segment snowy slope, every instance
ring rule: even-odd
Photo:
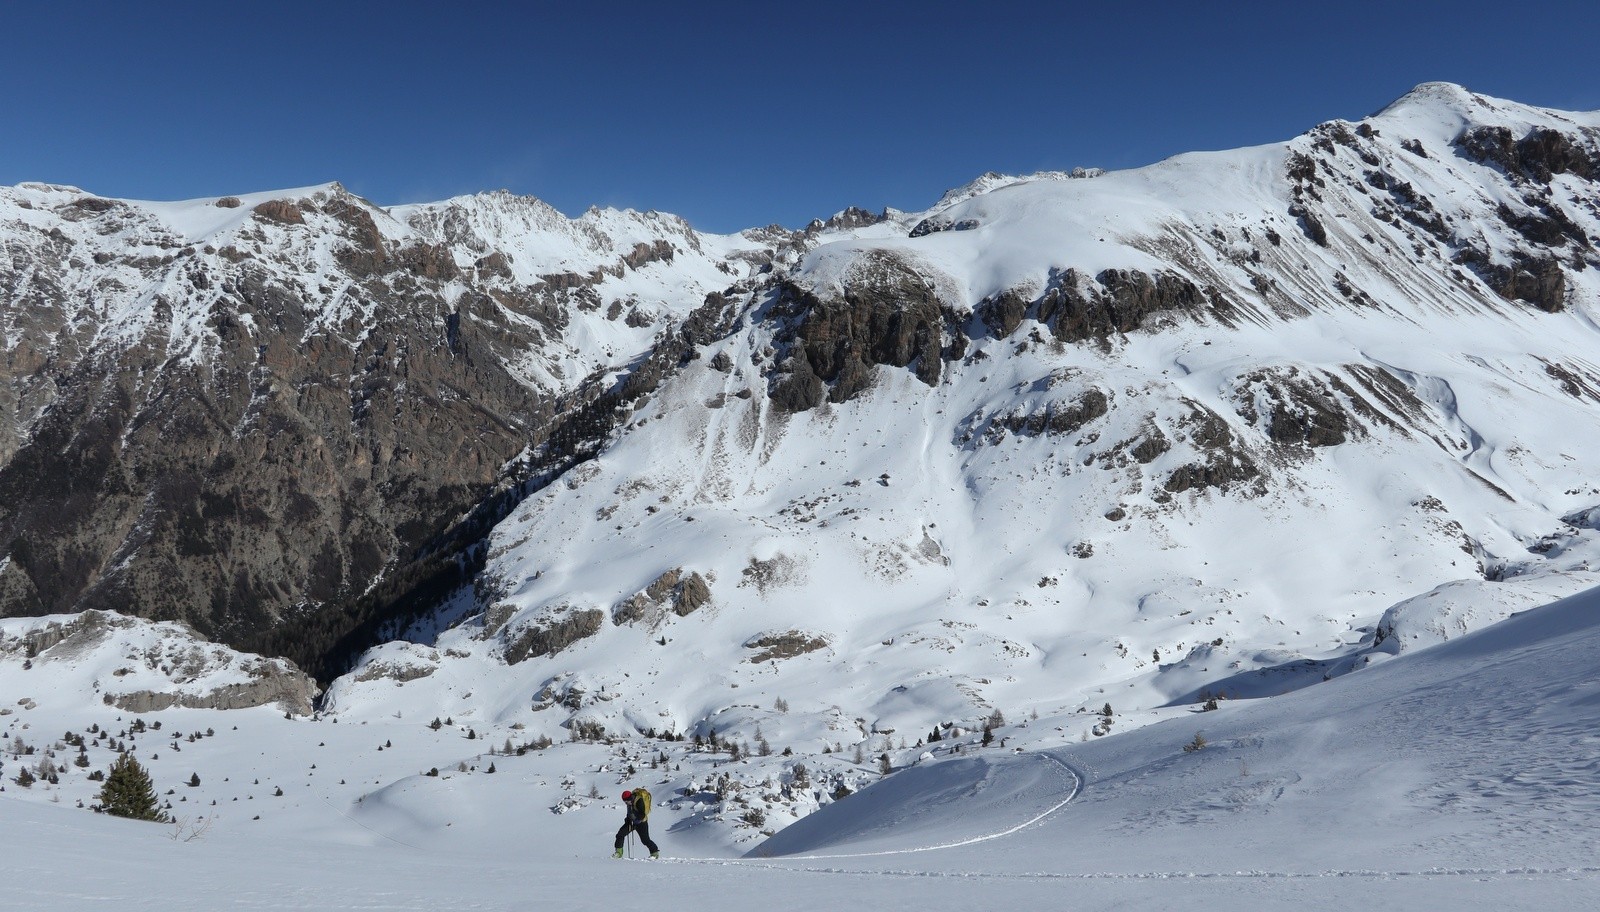
[[[1592,660],[1600,640],[1600,592],[1591,590],[1378,669],[1274,699],[1235,703],[1110,739],[987,764],[981,775],[968,768],[983,761],[948,761],[930,767],[919,788],[908,773],[816,814],[763,844],[755,855],[823,854],[843,858],[905,845],[902,821],[928,842],[953,841],[973,828],[970,804],[1006,806],[1018,817],[1049,810],[1060,795],[1082,788],[1072,801],[1013,840],[1059,848],[1050,870],[1131,874],[1149,871],[1151,859],[1170,859],[1172,876],[1209,871],[1246,870],[1313,875],[1404,870],[1501,874],[1527,869],[1592,880],[1600,872],[1593,818],[1600,806],[1588,784],[1595,770],[1597,680]],[[950,850],[950,865],[989,871],[1034,871],[1040,861],[997,839]],[[1021,798],[1050,760],[1071,768],[1079,780]],[[966,783],[974,798],[924,803],[930,780],[951,791]],[[1209,743],[1200,751],[1181,750],[1199,730]]]
[[[1593,789],[1600,595],[1593,590],[1376,668],[1278,698],[1235,702],[1084,745],[1047,718],[1005,726],[1014,748],[941,753],[814,814],[740,858],[693,841],[686,805],[663,802],[652,820],[667,861],[629,864],[604,857],[619,810],[614,798],[554,815],[541,806],[562,778],[611,784],[622,776],[592,773],[597,747],[572,744],[499,760],[500,772],[417,776],[399,772],[463,742],[415,723],[287,720],[266,711],[160,713],[166,732],[215,725],[215,732],[146,761],[182,793],[177,826],[138,824],[51,805],[48,793],[11,784],[0,798],[0,848],[9,858],[31,852],[27,875],[11,882],[10,902],[18,909],[210,909],[218,904],[307,909],[379,904],[401,910],[466,904],[481,908],[661,908],[705,900],[794,910],[862,901],[956,910],[999,900],[1044,908],[1070,897],[1074,909],[1173,908],[1200,903],[1266,909],[1376,902],[1430,909],[1584,908],[1600,891]],[[38,727],[59,727],[95,711],[59,703],[26,710]],[[171,764],[199,771],[199,787],[179,783]],[[1181,750],[1199,730],[1210,743],[1197,753]],[[650,778],[658,796],[679,791]]]

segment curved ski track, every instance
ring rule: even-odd
[[[667,863],[756,867],[795,872],[876,877],[973,879],[982,880],[1145,881],[1174,880],[1218,881],[1233,880],[1312,880],[1324,878],[1359,878],[1379,880],[1422,878],[1485,877],[1553,877],[1586,878],[1600,876],[1600,866],[1567,867],[1463,868],[1432,868],[1419,870],[1387,871],[1373,869],[1306,871],[1247,870],[1216,872],[1194,871],[1100,872],[1019,872],[1015,873],[894,869],[865,870],[833,867],[794,866],[784,861],[810,861],[907,855],[960,847],[1004,838],[1036,824],[1058,812],[1079,795],[1087,781],[1083,773],[1054,756],[1043,755],[1072,777],[1073,783],[1065,798],[1027,821],[997,832],[948,843],[873,852],[784,856],[768,860],[693,858],[663,858]]]

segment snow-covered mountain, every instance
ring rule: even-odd
[[[587,376],[631,362],[714,291],[768,263],[774,254],[751,240],[702,236],[671,215],[595,210],[570,220],[536,200],[492,193],[430,205],[381,209],[335,185],[170,204],[109,200],[67,187],[26,184],[0,190],[0,322],[5,338],[0,395],[0,613],[56,613],[97,608],[182,620],[235,645],[274,649],[318,667],[334,641],[385,613],[409,586],[455,570],[453,553],[429,564],[430,542],[485,495],[505,463],[543,434],[562,400]]]
[[[523,499],[489,537],[486,570],[435,618],[369,655],[365,673],[334,685],[328,708],[360,715],[392,712],[426,694],[437,712],[547,727],[582,721],[610,731],[751,732],[776,698],[796,706],[784,735],[824,744],[841,731],[915,738],[941,720],[973,724],[992,710],[1058,712],[1103,704],[1150,708],[1212,692],[1259,696],[1301,686],[1599,582],[1593,512],[1600,494],[1583,466],[1600,441],[1600,367],[1594,360],[1600,255],[1600,118],[1533,109],[1430,83],[1361,123],[1330,122],[1284,145],[1184,156],[1130,173],[983,180],[936,211],[889,217],[813,247],[797,265],[722,307],[719,330],[646,395],[607,398],[585,459],[533,450],[519,469]]]
[[[7,614],[102,608],[184,620],[233,644],[292,655],[331,676],[351,648],[404,632],[330,690],[330,707],[387,706],[390,668],[433,701],[502,721],[536,711],[546,727],[576,718],[616,731],[740,726],[749,691],[821,694],[818,719],[904,733],[999,708],[1088,706],[1111,686],[1147,707],[1217,689],[1250,694],[1320,679],[1421,638],[1456,633],[1590,583],[1599,492],[1580,467],[1599,439],[1600,369],[1593,360],[1600,257],[1600,116],[1542,110],[1428,83],[1361,123],[1331,122],[1281,145],[1182,156],[1136,171],[984,175],[922,212],[849,210],[804,228],[708,237],[671,215],[595,210],[571,219],[536,200],[497,193],[383,210],[337,186],[181,203],[128,203],[38,184],[0,190],[7,247],[0,599]],[[1436,606],[1463,587],[1504,607],[1468,616]]]
[[[94,803],[89,774],[134,739],[172,805],[179,842],[221,819],[220,871],[269,843],[332,888],[299,839],[371,858],[459,851],[501,865],[526,828],[561,858],[609,843],[617,787],[650,783],[673,855],[893,853],[950,844],[954,863],[1045,892],[1062,878],[1163,878],[1139,845],[1202,859],[1200,873],[1250,869],[1285,877],[1454,871],[1500,884],[1533,877],[1551,898],[1591,883],[1592,810],[1569,785],[1585,763],[1591,596],[1501,620],[1600,584],[1600,489],[1588,465],[1600,442],[1600,114],[1547,111],[1428,83],[1363,122],[1333,121],[1280,145],[1182,156],[1135,171],[984,175],[920,212],[848,210],[805,227],[705,236],[671,215],[593,210],[576,218],[504,192],[385,210],[336,186],[175,203],[120,202],[57,186],[1,187],[0,615],[0,649],[0,797]],[[178,619],[235,647],[298,658],[330,685],[308,717],[313,684],[283,664],[200,642],[190,630],[145,618]],[[1503,693],[1551,703],[1536,745],[1510,731]],[[1480,815],[1510,794],[1572,807],[1575,815]],[[1070,821],[1117,837],[1059,859]],[[29,828],[71,842],[84,827],[31,810]],[[1231,833],[1202,848],[1165,813]],[[1206,707],[1206,751],[1178,751]],[[1308,815],[1328,822],[1327,837],[1295,842]],[[1374,832],[1373,851],[1317,858]]]

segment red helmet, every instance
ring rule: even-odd
[[[632,790],[624,790],[621,795],[622,800],[627,800],[631,799],[632,795]]]

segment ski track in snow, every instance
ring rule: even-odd
[[[1249,870],[1226,872],[1182,871],[1110,872],[1009,872],[850,868],[796,866],[782,863],[909,855],[955,848],[999,840],[1034,826],[1057,813],[1080,795],[1088,778],[1083,773],[1054,756],[1043,755],[1074,779],[1064,799],[1024,822],[997,832],[942,844],[870,852],[799,855],[764,861],[719,858],[661,858],[659,862],[684,865],[732,866],[817,874],[880,877],[1010,881],[1051,880],[1086,881],[1142,881],[1195,880],[1199,881],[1356,879],[1389,880],[1420,878],[1521,877],[1580,879],[1600,875],[1600,866],[1571,867],[1457,868],[1439,867],[1417,870],[1333,869],[1318,871],[1283,871]]]
[[[875,857],[912,854],[962,847],[1000,839],[1014,834],[1039,823],[1062,809],[1080,794],[1086,777],[1054,756],[1042,755],[1072,777],[1073,783],[1066,797],[1049,808],[1026,821],[997,832],[952,842],[910,848],[857,853],[819,854],[787,856],[790,860],[801,861]],[[696,858],[663,859],[676,863],[706,864],[745,864],[742,860]],[[814,870],[760,862],[750,863],[754,867],[779,867],[790,870]]]

